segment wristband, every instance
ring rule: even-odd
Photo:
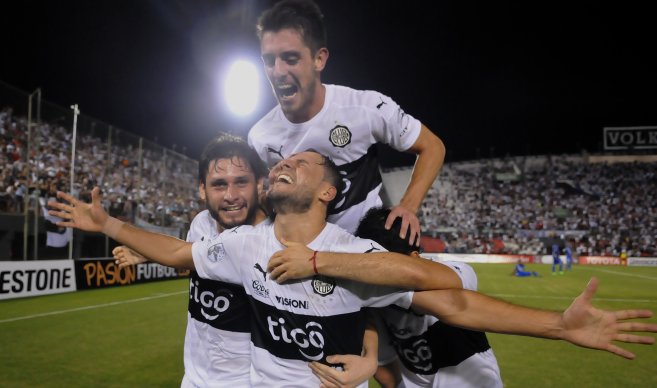
[[[314,251],[312,257],[307,261],[311,261],[312,263],[313,268],[314,272],[316,275],[319,274],[316,266],[316,258],[318,251]]]
[[[115,240],[119,232],[124,223],[124,222],[117,219],[113,217],[108,217],[108,218],[101,231],[102,233]]]

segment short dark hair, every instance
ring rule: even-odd
[[[344,196],[345,183],[341,176],[340,171],[336,164],[330,157],[325,155],[314,149],[310,148],[305,150],[304,152],[313,152],[319,154],[322,158],[322,165],[324,168],[324,180],[336,188],[336,197],[328,204],[327,211],[327,215],[332,214],[338,204]]]
[[[408,255],[419,249],[413,245],[409,244],[410,232],[406,233],[406,238],[399,237],[402,221],[400,217],[396,218],[392,226],[389,230],[385,230],[385,223],[391,211],[390,209],[376,207],[370,209],[363,217],[360,222],[355,234],[358,237],[375,241],[389,251]]]
[[[263,12],[258,19],[256,27],[258,38],[261,39],[264,33],[270,31],[276,32],[286,28],[290,28],[300,31],[306,45],[310,48],[313,55],[321,48],[327,45],[326,29],[323,20],[323,15],[318,5],[313,0],[284,0],[278,2],[271,8]]]
[[[221,159],[231,159],[237,157],[244,159],[249,165],[250,169],[254,173],[256,180],[267,176],[269,172],[266,166],[255,151],[250,147],[245,139],[237,136],[225,133],[221,133],[210,141],[205,147],[201,155],[199,163],[198,177],[201,183],[205,183],[209,170],[210,162]]]

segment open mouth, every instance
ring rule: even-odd
[[[279,182],[287,184],[292,184],[293,182],[293,180],[289,175],[285,174],[281,174],[279,175],[278,175],[275,181],[277,183]]]
[[[296,95],[298,91],[298,87],[294,85],[290,84],[278,84],[276,87],[276,93],[280,100],[288,100],[292,98]]]

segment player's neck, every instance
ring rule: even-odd
[[[260,208],[256,211],[256,212],[253,224],[254,226],[257,225],[262,222],[267,218],[267,216],[264,211]]]
[[[326,87],[319,80],[314,93],[312,101],[308,107],[301,112],[292,113],[291,115],[286,114],[286,118],[291,122],[297,124],[304,123],[309,121],[315,117],[323,108],[325,103],[326,93]]]
[[[325,217],[325,213],[316,212],[311,210],[303,213],[297,213],[277,214],[274,223],[274,230],[276,237],[279,241],[283,240],[305,244],[309,244],[319,235],[326,225]]]

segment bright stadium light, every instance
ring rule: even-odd
[[[252,63],[244,60],[240,60],[233,63],[227,74],[224,91],[225,96],[228,106],[233,113],[240,116],[244,116],[250,114],[255,110],[259,96],[259,75],[257,67]]]

